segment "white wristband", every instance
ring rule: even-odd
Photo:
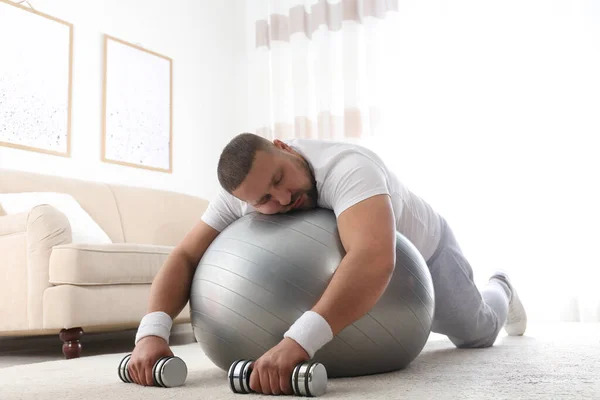
[[[293,339],[307,352],[310,358],[313,358],[315,353],[326,344],[333,339],[333,334],[330,326],[322,316],[313,311],[307,311],[294,323],[284,335],[284,337]]]
[[[142,319],[136,335],[135,341],[135,345],[143,338],[147,336],[157,336],[163,338],[168,344],[169,342],[170,331],[172,326],[172,319],[166,312],[158,311],[145,315]]]

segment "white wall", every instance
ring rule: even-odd
[[[71,158],[46,155],[0,146],[0,168],[7,168],[41,172],[49,174],[178,191],[210,198],[217,188],[216,164],[220,150],[232,136],[245,128],[246,76],[244,63],[245,51],[245,0],[208,1],[188,0],[171,1],[161,0],[29,0],[35,9],[74,24],[74,36]],[[103,33],[140,45],[173,59],[173,173],[169,174],[110,164],[101,161]]]
[[[598,135],[600,131],[600,3],[586,0],[509,0],[498,2],[460,0],[451,2],[401,2],[403,8],[388,32],[395,42],[395,51],[383,65],[389,69],[384,94],[389,129],[372,143],[409,187],[431,204],[448,220],[474,270],[476,282],[483,285],[496,269],[508,270],[528,310],[530,320],[599,321],[600,298],[596,284],[600,278],[600,262],[596,254],[599,240],[600,210]]]

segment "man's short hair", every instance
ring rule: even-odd
[[[233,138],[225,147],[222,152],[219,160],[217,169],[218,179],[222,187],[227,191],[231,193],[239,187],[249,173],[258,150],[271,151],[274,147],[273,143],[266,139],[258,135],[250,133],[242,133]]]

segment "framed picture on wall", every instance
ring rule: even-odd
[[[104,41],[103,117],[102,158],[104,162],[171,173],[172,169],[172,60],[165,56],[105,34]]]
[[[0,145],[15,148],[68,157],[70,156],[71,128],[71,103],[73,40],[73,25],[69,23],[19,4],[6,0],[0,0]]]

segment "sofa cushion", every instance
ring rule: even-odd
[[[170,246],[146,245],[117,243],[100,245],[84,244],[70,244],[54,246],[50,257],[49,276],[50,283],[54,285],[70,284],[77,285],[148,284],[150,284],[174,247]]]

